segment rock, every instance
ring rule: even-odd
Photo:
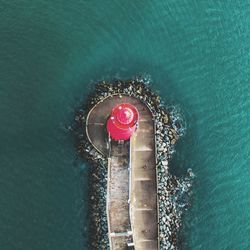
[[[171,142],[172,146],[173,145],[176,143],[176,139],[172,139]]]
[[[168,124],[169,120],[169,119],[167,114],[166,113],[163,119],[164,123],[167,124]]]
[[[156,141],[158,184],[159,215],[160,241],[160,249],[177,249],[177,233],[179,232],[182,210],[186,206],[185,195],[191,188],[190,178],[194,176],[193,172],[188,170],[188,175],[187,179],[180,180],[168,173],[168,161],[174,151],[174,145],[178,139],[178,135],[175,129],[178,125],[175,119],[163,108],[158,95],[154,94],[144,82],[142,77],[131,81],[117,81],[113,84],[104,81],[99,83],[96,88],[96,92],[86,106],[89,110],[94,105],[108,96],[119,93],[120,96],[124,95],[135,96],[147,105],[151,109],[156,125]],[[92,173],[93,192],[90,197],[92,204],[92,217],[95,222],[92,229],[94,230],[92,242],[90,249],[108,249],[109,242],[107,233],[106,200],[107,166],[107,160],[94,149],[87,141],[83,133],[85,124],[86,114],[85,109],[81,107],[76,113],[75,120],[76,126],[72,126],[75,131],[75,127],[80,129],[78,140],[79,144],[77,148],[80,154],[84,154],[94,165]]]

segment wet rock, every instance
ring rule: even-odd
[[[91,178],[92,187],[90,196],[91,204],[91,218],[90,229],[91,233],[90,238],[90,249],[109,249],[106,209],[107,164],[107,159],[94,149],[87,140],[86,135],[81,132],[85,130],[86,115],[93,106],[102,101],[108,96],[117,94],[120,96],[124,95],[133,96],[139,99],[149,107],[153,115],[156,126],[156,143],[158,183],[159,217],[160,249],[178,249],[178,233],[181,226],[181,217],[185,207],[188,205],[187,196],[191,188],[191,180],[194,176],[191,170],[188,170],[188,176],[183,179],[178,179],[174,176],[170,174],[168,170],[169,160],[174,152],[174,146],[179,138],[179,134],[178,130],[181,126],[178,120],[164,108],[159,96],[152,92],[141,77],[127,81],[115,81],[113,84],[103,81],[96,85],[95,93],[90,97],[85,106],[81,106],[75,115],[75,124],[71,126],[77,135],[77,150],[79,154],[84,156],[93,165]]]
[[[172,146],[173,145],[176,143],[176,139],[172,139],[171,142]]]
[[[169,115],[165,114],[163,120],[165,124],[168,124],[169,120],[168,116]]]

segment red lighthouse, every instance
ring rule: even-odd
[[[113,140],[129,140],[132,135],[135,132],[139,116],[138,112],[135,106],[132,105],[128,103],[122,103],[124,104],[120,104],[113,108],[110,116],[107,122],[107,130],[110,136]]]

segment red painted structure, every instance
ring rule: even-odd
[[[137,111],[136,107],[131,104],[127,103],[122,103],[124,104],[120,104],[113,108],[110,116],[107,122],[107,130],[110,136],[113,140],[129,140],[132,135],[135,131],[139,117],[138,109]]]

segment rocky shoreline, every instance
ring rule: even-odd
[[[109,249],[107,220],[106,213],[106,197],[107,175],[107,159],[93,148],[87,139],[85,132],[86,118],[88,112],[92,107],[103,99],[114,94],[129,95],[139,99],[148,106],[154,116],[155,121],[157,161],[158,179],[159,222],[159,229],[160,249],[178,249],[178,236],[181,226],[181,218],[183,213],[189,206],[188,199],[194,176],[191,169],[189,169],[186,177],[179,178],[169,173],[169,160],[174,152],[174,146],[182,134],[182,125],[178,118],[172,111],[165,108],[162,103],[159,96],[154,93],[145,82],[144,79],[138,78],[128,81],[116,81],[111,83],[101,82],[96,85],[95,90],[86,103],[82,105],[76,112],[75,117],[75,122],[70,128],[75,133],[78,154],[88,160],[91,164],[90,178],[91,190],[90,195],[91,213],[89,249]]]

